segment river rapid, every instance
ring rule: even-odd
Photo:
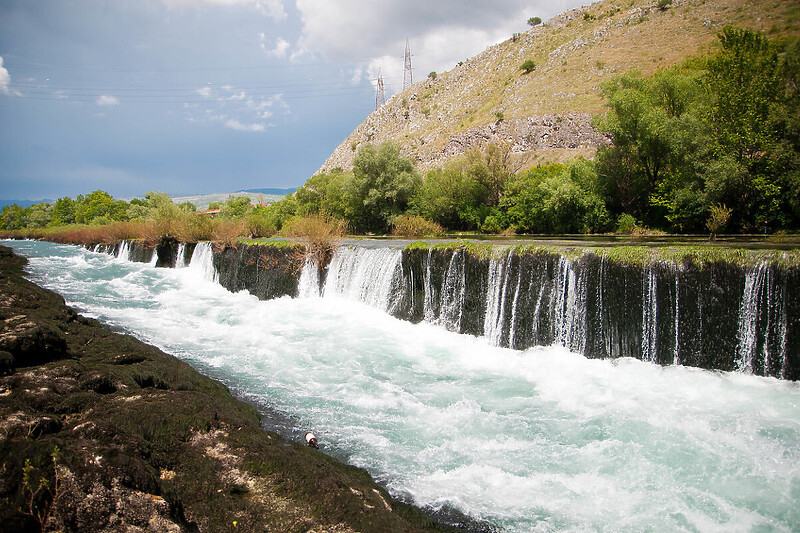
[[[258,300],[247,292],[231,293],[215,283],[205,264],[195,261],[183,268],[164,269],[74,247],[34,241],[4,241],[29,260],[30,279],[57,292],[81,312],[161,348],[229,386],[237,394],[273,413],[268,426],[298,440],[306,429],[314,430],[325,452],[366,469],[395,496],[430,509],[453,509],[505,531],[800,531],[800,387],[797,383],[739,373],[712,372],[681,366],[661,366],[632,359],[592,360],[555,346],[518,351],[491,346],[488,339],[456,334],[431,324],[413,324],[396,319],[368,305],[335,295]]]

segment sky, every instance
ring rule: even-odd
[[[260,0],[1,0],[0,5],[0,198],[18,200],[69,197],[101,189],[118,198],[141,197],[150,190],[177,196],[300,186],[321,166],[332,152],[375,108],[375,88],[379,69],[386,86],[386,99],[402,88],[405,45],[410,42],[414,81],[424,80],[431,71],[442,72],[515,33],[527,30],[528,17],[548,18],[583,3],[575,0]]]

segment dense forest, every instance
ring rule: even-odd
[[[130,202],[116,200],[103,191],[24,208],[7,205],[0,216],[0,229],[12,230],[57,228],[72,224],[95,226],[124,221],[130,225],[119,231],[189,240],[205,239],[224,240],[242,236],[264,237],[291,227],[295,219],[313,216],[339,221],[352,233],[434,234],[449,231],[478,231],[490,233],[602,233],[606,232],[741,233],[793,232],[800,229],[800,40],[772,41],[760,33],[727,27],[720,34],[718,51],[646,77],[633,70],[615,78],[601,87],[609,110],[594,123],[612,141],[589,160],[542,166],[523,171],[524,162],[509,144],[494,144],[468,152],[421,176],[396,144],[367,145],[358,150],[352,169],[314,175],[293,194],[269,206],[252,206],[248,198],[229,198],[215,219],[195,216],[192,204],[174,205],[165,194],[152,193]]]

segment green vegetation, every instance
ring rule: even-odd
[[[220,205],[217,218],[195,215],[192,205],[175,206],[165,194],[150,193],[126,204],[101,191],[29,207],[7,206],[0,216],[0,229],[73,242],[112,242],[125,238],[142,238],[151,243],[168,238],[187,242],[210,240],[234,247],[239,237],[262,238],[293,227],[293,220],[314,217],[341,221],[351,233],[417,235],[455,231],[481,231],[489,233],[599,233],[614,231],[631,234],[728,232],[737,233],[792,231],[800,229],[800,40],[771,42],[764,34],[727,27],[719,35],[719,51],[646,76],[636,71],[627,72],[602,85],[608,111],[594,123],[614,141],[599,150],[594,161],[578,159],[568,164],[541,165],[521,172],[526,161],[513,153],[510,141],[471,149],[421,176],[396,143],[360,144],[351,170],[338,169],[312,176],[297,192],[268,207],[252,206],[249,198],[232,198]],[[504,121],[504,111],[489,101],[484,107]],[[65,226],[74,235],[63,237]]]
[[[721,204],[733,207],[728,229],[737,232],[763,232],[781,229],[797,229],[800,218],[800,96],[797,89],[799,48],[796,40],[782,50],[760,34],[726,27],[720,35],[721,51],[707,59],[691,61],[682,66],[660,71],[648,79],[632,71],[603,86],[610,110],[597,125],[612,135],[613,145],[600,150],[597,157],[597,173],[610,212],[615,215],[627,213],[651,225],[679,232],[702,232],[711,213],[711,206]]]
[[[521,64],[520,68],[523,72],[523,74],[528,74],[534,71],[536,67],[536,64],[534,60],[530,59],[527,60],[526,60]]]
[[[394,220],[392,233],[397,236],[408,237],[422,237],[439,235],[444,233],[444,228],[440,225],[434,222],[428,220],[418,215],[399,215]]]
[[[542,19],[537,16],[535,16],[528,19],[527,24],[532,27],[535,27],[542,23]]]

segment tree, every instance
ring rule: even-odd
[[[426,218],[451,229],[467,230],[479,228],[488,212],[485,202],[487,194],[485,185],[477,181],[474,175],[470,173],[466,156],[449,160],[442,168],[432,169],[426,176],[414,200],[414,209]]]
[[[7,230],[14,230],[23,229],[26,223],[25,219],[26,211],[25,209],[16,204],[3,206],[2,214],[0,214],[0,228]]]
[[[610,111],[597,122],[597,126],[611,135],[613,144],[598,151],[597,160],[599,179],[610,209],[617,215],[627,213],[656,225],[662,225],[664,216],[669,217],[672,212],[676,191],[697,186],[698,176],[694,156],[703,150],[707,140],[707,127],[698,119],[696,107],[701,104],[701,88],[695,71],[677,68],[661,71],[649,79],[642,77],[638,71],[631,71],[602,86]]]
[[[535,62],[531,59],[527,59],[521,64],[520,68],[523,72],[523,74],[528,74],[534,71],[536,67],[536,66]]]
[[[717,232],[721,229],[728,223],[732,210],[723,205],[717,204],[710,207],[710,214],[708,219],[706,225],[710,232],[710,240],[715,240]]]
[[[530,17],[527,22],[529,26],[533,27],[537,26],[542,23],[542,19],[537,16],[533,16],[535,17]]]
[[[76,201],[75,222],[84,224],[106,222],[114,220],[122,220],[126,218],[128,206],[127,202],[121,201],[115,201],[113,197],[107,192],[100,190],[96,190],[84,197],[80,194]]]
[[[516,178],[510,182],[501,206],[506,215],[506,221],[520,233],[581,233],[605,231],[609,226],[610,218],[601,197],[596,191],[596,178],[592,164],[586,161],[580,160],[567,167],[562,165],[540,166]]]
[[[251,208],[251,200],[248,196],[238,197],[230,195],[220,209],[219,217],[227,219],[240,219],[245,217]]]
[[[717,160],[708,175],[710,202],[731,205],[740,229],[747,231],[779,224],[781,217],[781,175],[794,169],[778,164],[783,158],[780,154],[788,149],[776,124],[775,109],[782,109],[787,113],[787,75],[786,64],[780,61],[776,50],[762,33],[727,27],[719,34],[721,50],[708,61],[705,82],[711,101],[709,121],[713,130]]]
[[[499,205],[507,180],[518,169],[512,166],[511,142],[491,143],[482,149],[473,149],[465,153],[466,159],[467,171],[472,179],[484,187],[486,196],[483,200],[487,206],[492,207]]]
[[[406,210],[417,188],[422,181],[410,160],[400,155],[399,145],[391,142],[386,142],[376,147],[370,144],[362,146],[354,159],[353,168],[353,176],[349,183],[348,190],[350,197],[348,208],[349,219],[355,230],[367,232],[386,232],[390,230],[393,218]]]
[[[26,228],[44,228],[51,222],[53,206],[48,203],[42,202],[33,205],[28,208],[26,216]]]
[[[66,197],[62,197],[56,201],[53,207],[51,220],[53,224],[58,225],[72,224],[75,223],[76,209],[76,203],[72,198]]]

